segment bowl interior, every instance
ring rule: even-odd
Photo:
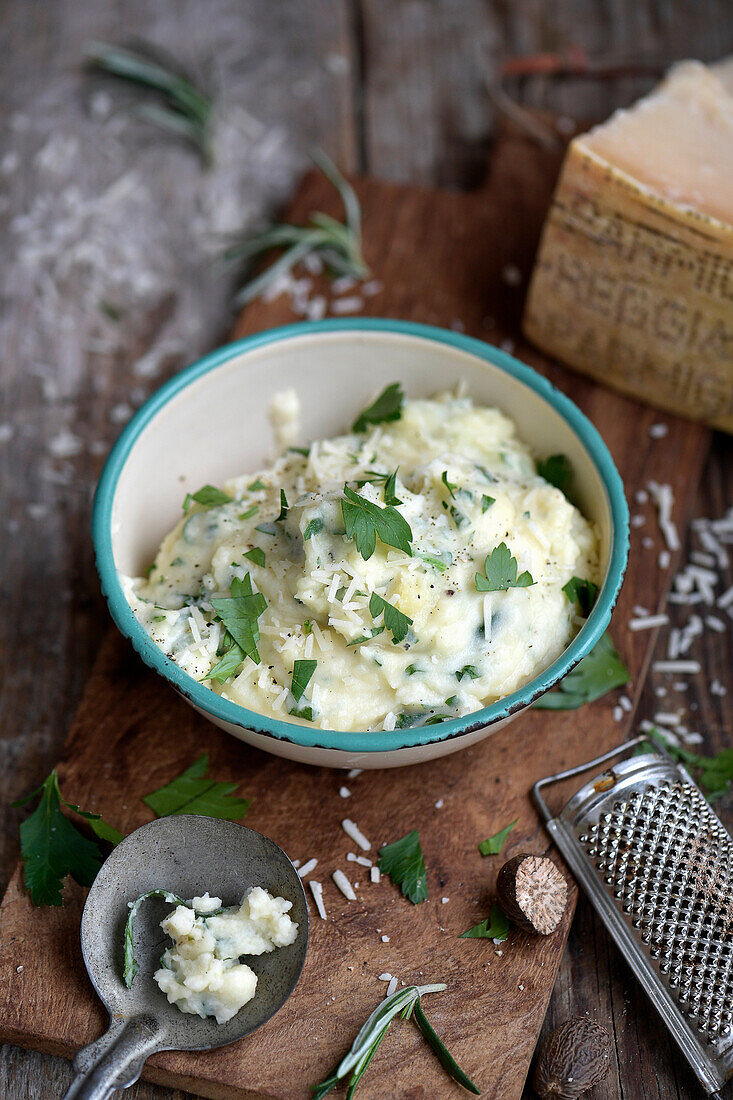
[[[149,566],[164,535],[180,517],[183,497],[206,483],[218,484],[230,477],[258,469],[276,454],[267,413],[272,396],[282,389],[295,389],[301,401],[301,443],[345,432],[359,410],[386,384],[400,380],[408,397],[426,397],[462,382],[476,402],[499,407],[516,422],[520,436],[539,457],[558,452],[568,455],[574,471],[574,498],[586,517],[597,523],[601,542],[601,569],[605,578],[611,553],[612,517],[607,489],[591,454],[563,415],[515,375],[526,369],[499,350],[486,348],[497,362],[490,362],[466,349],[423,336],[394,331],[337,329],[295,335],[236,352],[222,348],[217,366],[172,392],[170,383],[142,411],[147,417],[120,469],[112,506],[111,540],[115,567],[127,575],[139,575]]]

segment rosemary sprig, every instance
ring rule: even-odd
[[[444,991],[446,987],[443,983],[421,986],[410,986],[384,999],[372,1013],[360,1030],[349,1051],[329,1077],[313,1088],[314,1100],[321,1100],[342,1080],[348,1077],[349,1082],[346,1100],[351,1100],[357,1085],[385,1036],[392,1021],[398,1015],[407,1020],[414,1013],[415,1020],[444,1067],[451,1077],[469,1091],[478,1094],[479,1090],[457,1063],[425,1017],[421,1005],[421,996],[427,993]]]
[[[222,258],[225,263],[241,265],[245,276],[257,260],[276,250],[281,250],[279,257],[257,275],[245,281],[235,296],[235,305],[240,306],[258,297],[282,275],[288,272],[308,255],[318,254],[333,275],[348,275],[358,279],[368,277],[369,271],[362,254],[362,237],[360,204],[354,190],[335,165],[321,150],[312,150],[311,157],[338,192],[344,207],[346,221],[342,222],[322,212],[312,212],[306,225],[283,224],[272,226],[258,233],[248,235],[241,240],[232,242],[224,252]]]
[[[91,42],[84,48],[88,68],[138,86],[159,95],[159,101],[142,102],[135,107],[134,114],[152,124],[181,136],[195,145],[207,165],[211,159],[210,134],[213,106],[212,98],[197,85],[191,75],[172,57],[160,49],[148,43],[138,41],[125,47],[103,42]]]

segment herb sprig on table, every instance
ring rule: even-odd
[[[152,94],[152,98],[137,104],[133,111],[137,117],[177,135],[192,143],[197,149],[206,165],[211,161],[211,127],[213,111],[213,100],[175,58],[158,47],[146,42],[138,41],[127,47],[103,42],[89,42],[85,48],[87,67],[91,70],[137,86]]]
[[[472,938],[489,939],[497,941],[503,941],[507,939],[510,928],[510,921],[497,903],[491,907],[490,916],[460,935],[460,938]]]
[[[428,899],[426,868],[417,830],[412,830],[402,838],[381,848],[378,859],[379,870],[390,877],[394,883],[413,904],[417,904]]]
[[[384,999],[368,1018],[360,1030],[349,1051],[330,1076],[313,1089],[313,1100],[322,1100],[339,1082],[348,1078],[349,1082],[347,1098],[353,1097],[358,1081],[363,1075],[396,1016],[401,1015],[404,1020],[412,1016],[448,1074],[464,1088],[477,1095],[481,1092],[457,1063],[428,1021],[422,1009],[421,997],[429,993],[444,991],[447,987],[443,983],[420,986],[411,986],[399,991]]]
[[[630,674],[614,647],[607,631],[592,650],[560,682],[556,689],[548,692],[536,700],[533,705],[538,709],[559,710],[576,709],[585,703],[590,702],[629,682]]]
[[[517,817],[503,829],[479,843],[478,848],[481,855],[485,856],[499,854],[501,851],[510,833],[519,820]]]
[[[235,298],[235,306],[242,306],[259,296],[280,277],[288,273],[307,256],[316,254],[322,259],[332,274],[362,279],[370,274],[362,254],[361,209],[356,193],[331,160],[321,150],[313,150],[310,157],[338,192],[344,206],[345,223],[322,212],[313,212],[305,226],[285,223],[268,227],[260,232],[246,235],[243,239],[230,243],[222,257],[225,264],[242,266],[245,277],[255,262],[276,251],[280,252],[278,258],[258,274],[245,280]]]
[[[20,826],[21,850],[26,888],[35,906],[62,906],[62,883],[69,875],[82,886],[91,885],[106,855],[98,843],[82,833],[62,809],[62,805],[84,820],[99,839],[115,846],[124,835],[97,814],[82,809],[61,795],[57,771],[54,769],[39,788],[14,803],[14,807],[23,806],[40,795],[40,802],[32,814]],[[187,769],[165,786],[143,797],[143,801],[160,817],[184,813],[190,813],[228,820],[239,820],[246,815],[251,801],[231,797],[239,784],[219,782],[205,776],[208,766],[208,755],[204,753]]]

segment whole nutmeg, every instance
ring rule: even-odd
[[[565,912],[568,898],[568,887],[565,878],[550,858],[526,853],[517,856],[505,863],[498,874],[496,888],[499,902],[508,917],[521,929],[535,934],[548,935],[556,930]]]
[[[576,1100],[606,1076],[610,1066],[611,1043],[609,1035],[604,1027],[584,1017],[572,1017],[550,1034],[542,1045],[533,1075],[533,1086],[541,1100]]]

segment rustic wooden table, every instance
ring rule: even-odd
[[[486,0],[209,0],[120,0],[114,3],[6,0],[0,9],[0,83],[4,129],[0,149],[0,345],[3,349],[0,406],[2,661],[1,725],[6,764],[0,776],[2,886],[18,854],[18,813],[8,803],[40,781],[54,762],[108,621],[93,566],[89,534],[90,497],[107,449],[130,414],[164,378],[226,334],[230,286],[212,267],[211,256],[220,234],[250,224],[285,200],[303,168],[309,144],[318,143],[347,168],[399,180],[470,188],[482,179],[490,153],[495,114],[487,89],[503,56],[583,46],[597,55],[667,61],[688,55],[710,60],[733,50],[730,0],[589,0],[584,3]],[[545,1026],[548,1030],[572,1013],[588,1012],[611,1029],[616,1048],[613,1071],[593,1097],[691,1098],[702,1095],[588,906],[581,900]],[[199,66],[218,89],[224,135],[215,171],[204,177],[194,154],[120,110],[128,95],[80,74],[83,44],[92,37],[118,41],[133,34],[156,41]],[[731,634],[706,631],[690,651],[704,669],[674,705],[683,705],[710,750],[730,741],[733,722],[732,697],[709,692],[714,678],[731,686]],[[627,75],[600,81],[532,77],[515,89],[524,101],[579,119],[601,118],[647,89],[651,80]],[[5,1047],[0,1065],[0,1094],[37,1100],[62,1095],[71,1073],[64,1061]],[[733,499],[731,441],[717,437],[699,490],[697,516],[719,517]],[[659,711],[662,687],[651,674],[633,693],[640,721]],[[181,1097],[178,1093],[139,1083],[129,1094],[141,1098]],[[666,653],[666,627],[657,639],[658,653]],[[730,822],[733,801],[720,806]]]

